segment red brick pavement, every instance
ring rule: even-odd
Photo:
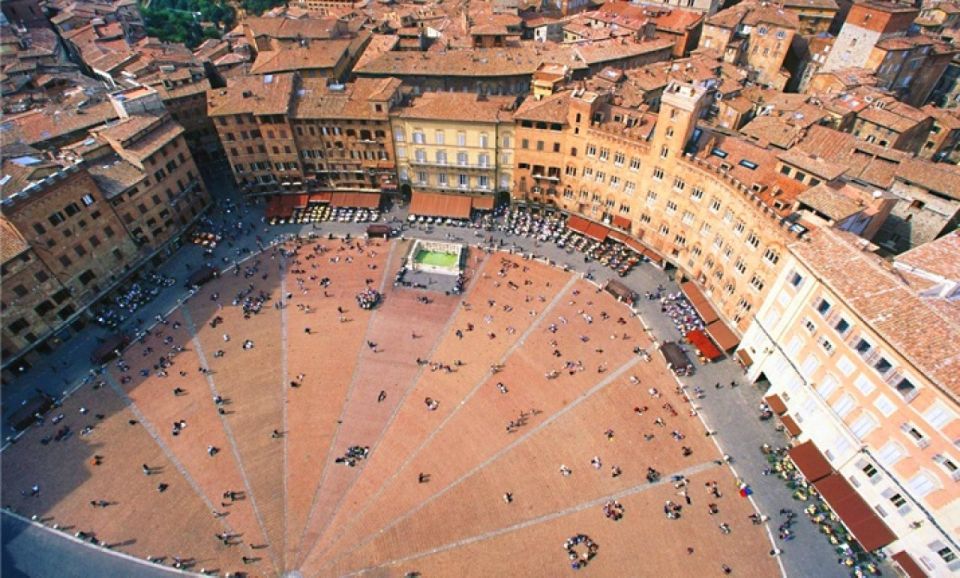
[[[297,560],[299,544],[307,522],[324,469],[337,448],[331,448],[341,410],[359,361],[368,327],[377,314],[358,307],[354,296],[366,287],[366,279],[372,279],[374,288],[379,288],[385,275],[392,278],[393,270],[386,265],[389,247],[373,245],[362,255],[354,250],[337,252],[342,245],[338,242],[331,245],[332,250],[324,256],[308,259],[306,254],[299,256],[299,264],[292,264],[284,286],[294,295],[286,312],[288,320],[287,337],[286,430],[290,432],[286,438],[287,497],[285,525],[286,566],[291,567]],[[328,289],[319,288],[317,280],[310,280],[311,275],[331,277],[332,283]],[[300,373],[305,375],[302,385],[296,389],[288,386]],[[297,278],[303,280],[308,293],[304,294],[298,289]],[[343,309],[346,322],[341,323],[338,307]],[[300,309],[298,305],[310,306],[310,314]],[[330,261],[338,256],[342,257],[336,264]],[[312,330],[310,334],[305,333],[306,326]]]
[[[358,513],[369,506],[370,501],[416,449],[458,405],[489,371],[490,365],[498,362],[537,318],[530,312],[541,313],[570,276],[557,270],[511,257],[508,262],[530,267],[525,277],[533,285],[523,285],[524,280],[520,269],[511,269],[505,277],[500,277],[501,259],[499,255],[488,261],[481,270],[481,276],[466,298],[471,308],[460,307],[447,337],[434,354],[433,361],[452,363],[456,359],[464,359],[468,363],[451,374],[440,371],[426,371],[399,411],[385,438],[344,500],[336,516],[316,548],[310,552],[303,566],[308,573],[314,560],[334,541],[343,537],[357,519]],[[426,396],[440,401],[437,411],[427,412],[424,402]],[[508,281],[516,282],[522,289],[514,291],[509,288]],[[509,314],[502,311],[504,305],[510,305],[514,310]],[[464,333],[462,341],[453,335],[458,329]],[[494,307],[487,306],[490,298],[497,303]],[[473,324],[475,330],[467,331],[468,324]],[[508,326],[514,328],[514,334],[508,333]],[[358,528],[361,537],[366,532]]]
[[[93,532],[106,544],[120,544],[117,549],[139,556],[177,556],[196,559],[199,568],[240,569],[240,554],[236,549],[223,546],[213,535],[227,530],[210,512],[143,427],[128,424],[135,417],[109,387],[97,390],[86,388],[67,400],[59,411],[66,415],[62,422],[32,429],[2,455],[3,505],[27,516],[36,515],[73,533],[80,531]],[[51,435],[68,425],[75,434],[67,440],[41,445],[40,439]],[[41,493],[38,498],[21,496],[35,483],[40,485]],[[163,472],[147,477],[140,470],[144,462]],[[107,500],[114,504],[106,508],[91,508],[90,501]],[[96,425],[93,434],[81,437],[80,430],[87,425]],[[91,462],[95,454],[103,457],[102,465],[94,466]],[[167,483],[170,487],[161,494],[157,489],[159,483]],[[101,422],[95,416],[98,412],[106,416]],[[79,413],[81,406],[89,411],[85,416]]]
[[[238,501],[225,508],[221,505],[223,492],[227,490],[242,490],[244,486],[240,465],[233,451],[214,402],[209,383],[196,369],[201,363],[196,350],[192,347],[190,330],[179,311],[169,316],[167,326],[161,326],[140,345],[135,346],[125,358],[130,366],[129,374],[133,379],[122,388],[163,442],[196,482],[213,509],[230,513],[224,520],[232,532],[240,533],[249,544],[266,544],[268,540],[256,516],[251,499]],[[184,351],[176,355],[167,377],[158,376],[152,367],[160,356],[176,344],[184,344]],[[276,560],[261,555],[262,559],[255,567],[260,571],[277,570]],[[172,423],[185,420],[188,425],[177,436],[173,435]],[[110,372],[110,378],[119,384],[123,374],[114,366]],[[209,445],[221,450],[212,458],[207,451]],[[150,377],[139,377],[139,371],[144,368],[150,370]],[[162,343],[167,336],[176,338],[169,346]],[[186,392],[179,396],[173,394],[173,388],[181,388]],[[181,323],[178,329],[173,328],[175,323]],[[145,355],[148,347],[153,353]],[[180,371],[188,372],[182,377]]]
[[[459,410],[452,421],[411,462],[396,483],[371,503],[366,517],[358,518],[357,527],[380,530],[393,520],[490,457],[522,435],[524,431],[541,423],[607,375],[597,371],[600,364],[615,368],[636,357],[631,353],[642,331],[636,321],[625,326],[617,325],[616,317],[601,321],[599,301],[613,306],[612,299],[604,295],[597,295],[589,284],[580,281],[564,294],[561,301],[529,336],[523,346],[507,359],[504,371],[493,376],[483,384],[478,394]],[[530,418],[530,423],[514,434],[506,434],[506,424],[533,407],[544,413]],[[570,375],[565,371],[557,379],[548,381],[543,375],[552,369],[561,368],[566,360],[583,362],[584,370]],[[430,484],[416,484],[417,472],[430,472]],[[594,315],[594,324],[588,325],[578,311]],[[499,382],[505,383],[511,393],[501,394],[495,385]],[[557,342],[561,357],[554,357],[551,342]],[[458,440],[465,438],[476,441],[465,448]],[[595,337],[585,343],[579,338],[591,332]],[[624,331],[635,339],[622,340]],[[556,334],[548,330],[551,325],[556,325]],[[615,331],[617,340],[608,339]]]
[[[424,576],[458,576],[479,578],[493,576],[578,576],[619,578],[625,576],[721,577],[724,563],[730,567],[734,576],[771,577],[780,575],[775,561],[766,554],[769,545],[759,528],[744,519],[750,512],[749,502],[738,497],[724,497],[718,501],[720,511],[729,521],[732,531],[728,536],[720,534],[717,517],[705,513],[703,483],[717,478],[726,487],[732,480],[717,468],[691,477],[693,506],[685,508],[680,520],[668,520],[662,513],[663,501],[679,499],[674,488],[667,483],[618,499],[625,509],[625,516],[618,523],[606,519],[598,506],[490,537],[478,536],[475,542],[411,560],[390,563],[362,574],[368,576],[403,576],[406,572],[419,571]],[[568,538],[581,533],[586,534],[599,545],[598,556],[585,568],[578,571],[571,570],[563,544]],[[475,511],[489,510],[504,513],[511,508],[524,506],[525,497],[508,506],[501,500],[489,499],[474,503]],[[401,541],[416,541],[420,536],[407,534],[393,537]],[[337,567],[325,575],[349,575],[347,569]],[[435,520],[434,528],[459,521]],[[688,545],[694,548],[694,554],[686,554]]]
[[[212,372],[211,380],[217,393],[227,400],[225,421],[241,459],[247,482],[247,486],[227,489],[248,491],[247,498],[256,508],[270,545],[282,564],[283,524],[283,442],[270,436],[273,430],[282,428],[283,392],[278,373],[281,347],[280,312],[273,307],[280,297],[278,262],[263,256],[260,272],[269,275],[265,281],[259,276],[246,280],[227,275],[207,285],[190,300],[186,308],[193,327],[197,333],[194,345]],[[253,282],[255,294],[261,290],[266,291],[271,297],[258,314],[246,320],[240,307],[220,307],[210,297],[215,291],[220,293],[221,301],[232,299],[238,288]],[[224,322],[214,329],[209,324],[218,314]],[[254,342],[253,349],[243,350],[243,342],[248,339]],[[218,349],[226,352],[220,359],[213,357]],[[231,341],[225,342],[221,336],[228,333]]]
[[[343,454],[350,445],[369,446],[374,453],[388,421],[421,370],[415,360],[429,357],[460,299],[455,296],[446,296],[405,288],[396,288],[389,282],[384,292],[384,301],[371,318],[364,340],[378,344],[376,353],[363,343],[357,345],[359,361],[342,408],[342,422],[337,433],[337,443],[326,456],[320,456],[317,465],[325,470],[320,485],[315,485],[316,497],[310,515],[310,523],[303,534],[302,543],[299,534],[288,540],[288,547],[312,545],[329,522],[344,495],[365,466],[363,461],[352,467],[334,463],[335,458]],[[409,249],[409,243],[400,243],[387,270],[394,272]],[[416,298],[427,295],[434,300],[429,304],[419,303]],[[380,402],[380,391],[386,395]]]
[[[427,576],[557,576],[570,571],[561,543],[574,533],[585,532],[601,545],[600,556],[579,574],[592,576],[720,574],[721,563],[757,577],[778,573],[762,528],[749,524],[750,502],[738,497],[730,471],[713,463],[720,455],[674,390],[674,382],[658,357],[644,364],[631,351],[650,344],[636,320],[615,321],[626,312],[609,296],[557,269],[496,253],[483,264],[470,257],[479,277],[463,299],[434,294],[430,306],[415,301],[420,291],[387,287],[385,302],[373,312],[359,310],[353,297],[370,279],[375,287],[391,280],[405,247],[374,246],[343,248],[341,241],[321,242],[330,252],[308,260],[312,247],[303,247],[281,283],[278,259],[260,255],[260,272],[250,279],[229,274],[205,287],[157,333],[125,353],[135,379],[121,388],[134,406],[130,409],[111,387],[82,389],[63,405],[64,422],[35,428],[3,454],[3,503],[27,515],[53,516],[53,522],[86,530],[134,555],[196,557],[199,567],[270,575],[296,568],[308,577],[349,574],[398,575],[418,569]],[[663,473],[690,472],[692,504],[678,521],[664,519],[663,500],[684,501],[670,484],[650,486],[644,478],[648,465]],[[250,283],[272,295],[261,313],[248,319],[229,300]],[[171,346],[161,342],[168,334],[185,347],[167,376],[137,374]],[[370,458],[353,469],[332,461],[353,444],[371,446]],[[717,479],[723,492],[718,516],[707,515],[705,481]],[[627,510],[617,524],[602,517],[600,503],[614,494]],[[582,360],[585,370],[547,380],[544,374],[570,360]],[[225,547],[214,535],[225,530],[242,534],[243,546]],[[451,373],[415,365],[417,357],[462,367]],[[227,489],[248,491],[247,499],[221,507],[221,493]],[[512,434],[505,431],[507,422],[534,408],[539,410]],[[69,424],[75,436],[62,442],[39,442]],[[212,397],[216,392],[228,399],[228,415],[219,416]],[[272,307],[284,291],[294,293],[283,313]],[[311,275],[332,277],[327,298]],[[143,462],[163,469],[149,478],[139,471]],[[41,483],[40,498],[23,496],[33,483]],[[90,500],[116,500],[117,505],[93,509]],[[171,423],[183,419],[188,427],[173,437]],[[505,360],[504,371],[490,376],[490,365]],[[435,412],[425,408],[428,395],[441,403]],[[241,565],[240,555],[262,557],[254,564]],[[113,367],[107,380],[115,386],[122,375]],[[599,472],[588,463],[595,454],[604,462]],[[568,478],[558,474],[560,463],[575,470]],[[76,435],[86,424],[97,425],[89,436]],[[203,364],[215,371],[208,379],[196,370]],[[731,524],[732,535],[719,533],[720,521]],[[344,307],[349,322],[338,321],[337,306]],[[92,454],[104,455],[104,465],[92,466]],[[687,436],[681,443],[670,437],[674,428]],[[225,320],[217,329],[208,325],[216,314]],[[211,507],[229,512],[225,518],[213,518]],[[668,401],[680,413],[675,417],[661,406]],[[649,406],[643,417],[634,414],[633,406]],[[242,350],[243,339],[254,339],[254,349]],[[609,474],[614,463],[624,470],[618,478]],[[206,454],[208,444],[221,449],[214,458]],[[658,400],[646,393],[651,386],[662,392]],[[171,486],[161,495],[155,487],[161,481]],[[366,339],[378,343],[378,353],[365,346]],[[683,444],[694,450],[690,457],[680,455]],[[416,481],[420,472],[430,474],[427,484]],[[285,438],[272,439],[272,430],[284,430]],[[305,373],[300,388],[288,383]],[[186,395],[173,396],[173,387],[184,387]],[[222,309],[209,297],[219,291]],[[512,505],[501,497],[512,491]]]

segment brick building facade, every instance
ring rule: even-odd
[[[678,271],[678,275],[693,280],[722,317],[738,330],[744,330],[763,298],[765,285],[777,275],[784,244],[804,230],[784,220],[798,191],[810,186],[780,173],[781,163],[772,152],[739,139],[712,134],[696,124],[706,104],[705,90],[672,83],[663,96],[658,116],[612,106],[605,95],[581,91],[561,93],[522,105],[516,113],[518,143],[515,199],[540,203],[597,221],[631,236]],[[545,147],[529,146],[543,141]]]

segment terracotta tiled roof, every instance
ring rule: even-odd
[[[335,38],[336,32],[337,18],[329,18],[299,19],[261,17],[246,17],[242,23],[250,30],[252,36],[266,36],[274,38],[293,39],[303,38],[316,39]]]
[[[115,156],[105,159],[99,159],[88,166],[89,173],[105,196],[108,199],[126,191],[143,181],[146,177],[145,173],[138,167]]]
[[[429,92],[414,98],[412,102],[400,111],[399,117],[406,119],[422,119],[449,120],[467,122],[499,123],[512,121],[512,111],[506,110],[515,104],[517,98],[508,96],[481,96],[475,93],[443,92]]]
[[[765,187],[758,195],[761,201],[782,216],[789,214],[793,203],[797,196],[809,186],[781,174],[777,169],[777,160],[776,151],[758,145],[742,137],[714,133],[704,128],[699,140],[690,144],[696,148],[693,156],[720,171],[724,165],[728,167],[725,172],[748,187],[757,184]]]
[[[43,178],[57,168],[55,164],[46,159],[37,151],[31,149],[27,151],[22,151],[28,154],[14,154],[7,157],[8,151],[4,150],[4,157],[0,174],[0,194],[5,198],[20,191],[31,183]]]
[[[137,160],[143,160],[150,156],[165,145],[184,133],[183,127],[172,120],[168,120],[150,131],[147,135],[124,147],[123,151],[117,151],[121,154],[127,153]]]
[[[898,133],[903,133],[912,129],[924,120],[900,114],[891,110],[871,106],[864,109],[857,116],[858,118],[879,126],[892,130]]]
[[[312,69],[332,69],[346,57],[353,41],[349,39],[312,41],[306,46],[291,47],[273,51],[263,51],[259,53],[251,68],[251,72],[255,74],[270,74]]]
[[[906,158],[899,166],[895,175],[895,179],[918,185],[928,190],[937,192],[943,195],[948,196],[956,200],[960,200],[960,170],[954,165],[930,162],[922,159],[912,158]]]
[[[97,129],[95,133],[108,140],[123,144],[127,141],[159,125],[164,121],[163,117],[156,115],[135,115],[114,124]]]
[[[667,11],[659,10],[648,16],[655,23],[657,30],[664,30],[676,32],[683,32],[698,27],[705,17],[702,12],[677,8],[673,8]]]
[[[895,266],[902,276],[921,296],[931,306],[937,309],[960,327],[960,270],[960,261],[957,257],[960,253],[960,231],[954,231],[938,239],[926,243],[898,256],[895,261]]]
[[[197,81],[194,81],[169,88],[167,88],[162,84],[157,84],[147,83],[158,91],[163,101],[173,100],[199,94],[204,94],[211,88],[209,80],[205,77]]]
[[[731,29],[736,28],[743,24],[754,26],[763,23],[789,29],[798,30],[800,26],[799,18],[793,12],[781,10],[777,5],[748,0],[720,11],[708,18],[707,24],[723,28]]]
[[[960,231],[954,231],[940,238],[918,246],[896,257],[896,262],[910,268],[920,269],[926,272],[948,279],[960,282],[960,240]]]
[[[798,201],[836,222],[840,221],[863,210],[864,206],[858,190],[850,185],[845,185],[839,189],[828,186],[825,182],[821,184],[806,190],[797,197]]]
[[[42,146],[44,142],[101,125],[118,117],[116,111],[110,102],[105,101],[80,108],[73,107],[63,108],[57,105],[52,105],[42,109],[35,109],[19,115],[7,117],[6,121],[0,127],[0,134],[4,141],[21,142],[31,145]]]
[[[779,117],[769,115],[756,117],[740,129],[741,133],[754,139],[763,144],[770,144],[782,149],[788,149],[798,142],[802,134],[802,128],[789,124]]]
[[[6,263],[30,248],[29,244],[19,232],[13,224],[4,217],[0,215],[0,263]]]
[[[541,55],[537,50],[529,47],[461,50],[450,50],[442,52],[387,52],[366,62],[363,66],[355,67],[354,72],[361,75],[366,74],[407,76],[413,75],[424,76],[475,76],[486,77],[511,76],[533,74],[541,63],[550,60]]]
[[[851,134],[834,130],[824,126],[814,125],[808,129],[802,141],[796,145],[796,149],[805,153],[827,159],[834,163],[847,167],[846,177],[864,182],[885,189],[890,187],[898,173],[903,168],[902,163],[911,157],[902,151],[890,150],[868,143],[859,141]]]
[[[391,51],[397,44],[399,37],[395,35],[382,35],[378,34],[373,36],[354,66],[355,68],[365,66],[369,61],[373,60],[387,52]]]
[[[664,38],[638,42],[622,42],[617,40],[591,43],[582,45],[576,45],[574,51],[586,64],[593,65],[617,61],[632,57],[659,51],[671,51],[674,44],[672,40]]]
[[[230,80],[226,88],[209,90],[207,94],[208,112],[209,116],[218,116],[240,114],[282,115],[288,112],[294,87],[294,74],[278,74],[280,75],[246,76]]]
[[[956,319],[944,315],[940,308],[930,305],[930,298],[921,296],[878,257],[857,247],[858,238],[851,234],[828,228],[819,228],[807,235],[805,240],[791,244],[789,249],[829,288],[866,323],[887,342],[888,346],[907,359],[930,380],[955,397],[960,395],[960,325]]]
[[[526,98],[514,114],[514,119],[523,120],[566,124],[568,112],[573,91],[564,91],[547,96],[540,100],[530,97]]]
[[[960,129],[960,116],[955,109],[945,109],[929,104],[922,108],[923,113],[933,117],[937,123],[948,130]]]
[[[389,118],[388,106],[377,112],[371,103],[388,101],[400,88],[401,81],[394,78],[384,78],[382,79],[362,79],[346,84],[342,90],[331,90],[324,79],[303,79],[295,97],[292,116],[299,119],[310,118],[345,119],[369,119],[385,121]]]
[[[784,162],[801,169],[822,179],[829,181],[840,177],[847,171],[847,167],[842,164],[834,162],[823,157],[807,153],[798,148],[792,148],[779,154],[778,158]]]
[[[831,10],[839,10],[839,6],[835,0],[785,0],[783,4],[785,8],[806,9]]]

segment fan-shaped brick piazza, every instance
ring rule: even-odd
[[[637,318],[615,300],[575,274],[512,255],[470,251],[463,296],[392,286],[409,241],[321,241],[275,248],[255,256],[204,287],[123,354],[127,370],[114,362],[99,383],[81,389],[62,406],[63,420],[33,429],[3,454],[3,505],[87,533],[115,549],[139,557],[180,557],[192,571],[245,572],[251,575],[370,576],[561,576],[574,573],[562,544],[571,536],[584,533],[600,546],[597,556],[578,573],[588,576],[714,576],[726,565],[743,576],[779,575],[764,528],[750,523],[751,503],[738,496],[736,481],[658,356],[645,363],[633,350],[652,346]],[[374,310],[360,310],[354,296],[368,286],[383,291],[383,302]],[[352,467],[335,461],[351,446],[369,446],[369,456]],[[266,297],[260,312],[245,317],[240,294]],[[603,516],[603,505],[611,499],[623,504],[624,517],[616,522]],[[666,519],[662,508],[668,499],[684,506],[679,519]],[[73,434],[65,440],[42,443],[66,425]],[[686,497],[671,479],[676,474],[689,478]],[[156,363],[170,352],[174,363],[163,373]],[[647,481],[648,466],[663,474],[658,481]],[[439,403],[432,412],[424,403],[428,396]],[[29,495],[33,483],[41,486],[40,496]],[[714,481],[723,497],[709,494]],[[186,422],[176,435],[173,423]]]

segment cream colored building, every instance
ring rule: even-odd
[[[391,118],[398,173],[401,184],[413,191],[489,195],[509,190],[512,185],[514,161],[513,155],[514,139],[513,111],[516,97],[486,96],[469,93],[453,93],[439,92],[419,95],[392,114]]]
[[[751,380],[765,379],[770,382],[769,394],[782,400],[785,418],[799,441],[812,441],[835,473],[823,495],[829,504],[832,493],[849,486],[867,505],[860,510],[876,514],[846,524],[857,538],[883,548],[899,562],[907,555],[930,576],[948,576],[960,572],[960,449],[960,430],[960,233],[954,233],[904,254],[891,264],[874,255],[864,240],[835,229],[822,228],[789,245],[784,266],[740,345],[752,363],[747,374]]]

